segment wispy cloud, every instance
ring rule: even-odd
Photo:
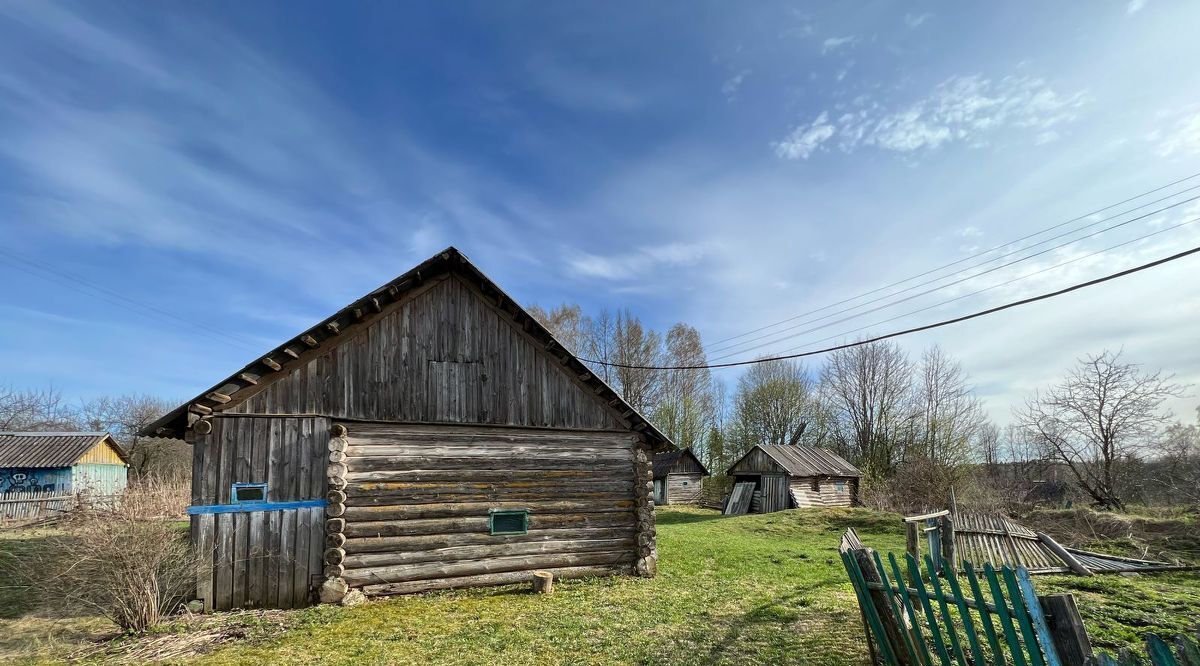
[[[1167,136],[1159,142],[1157,151],[1160,156],[1165,157],[1180,154],[1200,155],[1200,112],[1178,120],[1173,128],[1167,132]],[[1158,139],[1159,133],[1154,133],[1154,138]]]
[[[775,144],[775,152],[780,157],[788,159],[808,159],[823,143],[832,138],[837,130],[829,121],[827,112],[823,112],[813,121],[807,125],[796,127],[790,135],[783,140]]]
[[[645,105],[646,97],[625,83],[580,67],[567,64],[557,57],[545,57],[533,58],[528,65],[529,83],[547,99],[564,107],[582,111],[625,112],[633,111]]]
[[[721,89],[722,94],[730,101],[736,99],[737,94],[747,77],[751,74],[751,70],[747,69],[743,69],[727,79],[723,83]]]
[[[900,110],[889,110],[863,96],[832,121],[830,112],[824,110],[812,121],[793,128],[785,138],[775,144],[775,154],[787,159],[806,159],[827,142],[834,141],[842,151],[851,152],[863,146],[871,146],[891,151],[908,153],[924,150],[933,150],[947,144],[958,142],[971,146],[985,146],[988,136],[1006,129],[1024,129],[1039,132],[1036,140],[1043,143],[1057,138],[1054,128],[1071,122],[1088,99],[1083,92],[1062,95],[1053,89],[1042,79],[1027,77],[1009,77],[993,80],[977,76],[951,77],[937,86],[929,96]]]
[[[1143,9],[1147,1],[1148,0],[1131,0],[1126,6],[1126,14],[1133,15]]]
[[[910,28],[915,28],[920,26],[934,15],[931,13],[921,13],[919,14],[905,14],[904,19],[905,24]]]
[[[831,37],[824,40],[822,44],[821,54],[825,55],[843,48],[844,47],[852,47],[859,39],[855,36],[842,36],[840,37]]]
[[[578,276],[616,281],[632,281],[659,270],[666,269],[674,269],[695,265],[703,259],[708,250],[707,244],[674,242],[656,246],[641,247],[630,252],[611,255],[601,255],[584,252],[573,252],[567,262],[568,271]]]

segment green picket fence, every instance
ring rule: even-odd
[[[1168,643],[1156,635],[1150,634],[1145,637],[1149,662],[1154,666],[1200,666],[1200,636],[1195,638],[1183,636],[1176,636],[1172,643]],[[1098,655],[1097,663],[1101,666],[1143,666],[1146,662],[1133,656],[1127,652],[1123,652],[1116,657],[1103,653]]]
[[[1094,655],[1072,595],[1038,596],[1025,567],[995,569],[990,563],[978,570],[969,562],[963,562],[965,587],[954,567],[926,555],[921,563],[909,553],[901,560],[889,553],[886,559],[862,545],[853,529],[846,530],[839,551],[858,600],[874,662],[900,666],[1007,666],[1132,666],[1147,663],[1126,653],[1114,658],[1106,654]],[[1151,634],[1147,639],[1148,661],[1155,666],[1200,666],[1200,651],[1195,640],[1178,636],[1171,645]]]
[[[954,568],[925,556],[923,563],[906,553],[903,568],[894,554],[888,554],[886,564],[880,554],[862,546],[851,529],[843,539],[841,556],[852,581],[865,621],[874,639],[872,647],[877,659],[889,665],[969,665],[1062,666],[1062,662],[1055,650],[1046,620],[1026,570],[1004,566],[998,571],[988,564],[979,572],[966,563],[966,582],[972,596],[965,594]],[[934,573],[940,569],[945,572],[943,579]]]

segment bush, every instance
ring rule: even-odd
[[[9,577],[35,590],[49,603],[65,605],[71,611],[88,608],[107,616],[123,630],[140,633],[156,625],[190,596],[195,578],[195,564],[185,532],[178,524],[181,493],[176,485],[144,480],[137,486],[106,502],[87,504],[67,517],[46,541],[44,551],[48,555],[35,561],[11,557],[1,564]]]

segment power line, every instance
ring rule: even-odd
[[[980,263],[954,273],[910,286],[898,291],[811,320],[800,322],[789,327],[730,346],[712,351],[727,351],[713,360],[718,360],[757,349],[838,323],[897,305],[1014,265],[1113,230],[1158,214],[1175,207],[1198,200],[1198,196],[1181,201],[1133,218],[1011,261],[900,299],[877,306],[850,316],[804,331],[793,333],[742,349],[735,349],[750,343],[780,335],[804,325],[814,323],[870,305],[962,273],[1048,242],[1070,235],[1073,231],[1043,240],[1038,243]]]
[[[1193,219],[1120,243],[1029,273],[965,294],[930,305],[831,336],[812,341],[784,350],[785,353],[793,351],[812,344],[840,338],[917,314],[937,308],[1033,277],[1105,253],[1190,224],[1200,222],[1200,218]]]
[[[951,325],[1035,302],[1052,298],[1123,277],[1181,259],[1200,252],[1200,245],[1191,249],[1138,266],[1055,291],[1046,293],[954,318],[890,333],[862,340],[811,351],[729,363],[670,366],[644,366],[607,362],[581,358],[582,361],[608,367],[649,370],[691,370],[714,369],[750,365],[779,360],[786,360],[818,355],[878,342],[884,340]]]
[[[253,341],[248,338],[197,322],[192,321],[169,311],[130,298],[116,291],[77,275],[56,268],[43,262],[25,257],[0,247],[0,258],[19,270],[43,279],[50,280],[91,297],[96,298],[112,305],[130,310],[147,317],[162,320],[168,320],[177,325],[185,325],[203,332],[220,340],[253,351],[257,351]]]
[[[1094,210],[1041,230],[973,254],[909,277],[859,294],[804,313],[733,336],[714,341],[711,345],[715,346],[785,324],[796,320],[888,289],[986,255],[998,250],[1024,241],[1122,205],[1193,179],[1200,177],[1200,171],[1161,186],[1141,193],[1123,200]],[[1080,229],[1121,216],[1186,192],[1200,188],[1198,185],[1138,206],[1116,215],[1080,228]]]

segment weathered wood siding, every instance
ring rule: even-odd
[[[673,473],[666,476],[667,490],[666,504],[694,504],[700,501],[702,477],[700,473]]]
[[[761,498],[761,504],[760,509],[762,513],[769,513],[789,509],[791,502],[789,492],[789,476],[782,474],[763,474],[760,484]]]
[[[786,469],[760,449],[753,449],[750,453],[736,463],[728,473],[732,476],[770,473],[786,473]]]
[[[310,605],[313,586],[321,584],[324,541],[323,507],[191,515],[192,542],[198,559],[197,594],[207,608],[220,610],[243,607],[289,608]],[[230,503],[233,483],[267,483],[270,503],[324,499],[326,492],[326,463],[330,421],[320,417],[226,417],[212,418],[212,433],[196,436],[193,445],[192,505],[197,506],[225,505]]]
[[[798,508],[819,507],[848,507],[854,505],[858,480],[850,477],[825,478],[805,477],[792,477],[791,482],[791,489],[798,502]],[[839,482],[843,489],[838,489]]]
[[[335,347],[326,351],[316,350],[310,361],[278,378],[266,377],[262,389],[228,411],[248,413],[314,413],[338,417],[403,422],[496,424],[577,429],[615,429],[625,427],[610,409],[506,315],[460,278],[452,275],[441,278],[407,300],[392,306],[370,324],[346,331]]]
[[[548,569],[563,577],[631,572],[638,555],[638,519],[635,482],[640,442],[631,432],[536,429],[487,426],[412,425],[346,422],[344,512],[339,518],[342,579],[372,596],[514,582],[533,569]],[[529,532],[523,535],[492,536],[488,526],[488,509],[529,509]],[[649,459],[642,454],[643,478],[648,481]],[[653,532],[646,535],[652,547]]]

